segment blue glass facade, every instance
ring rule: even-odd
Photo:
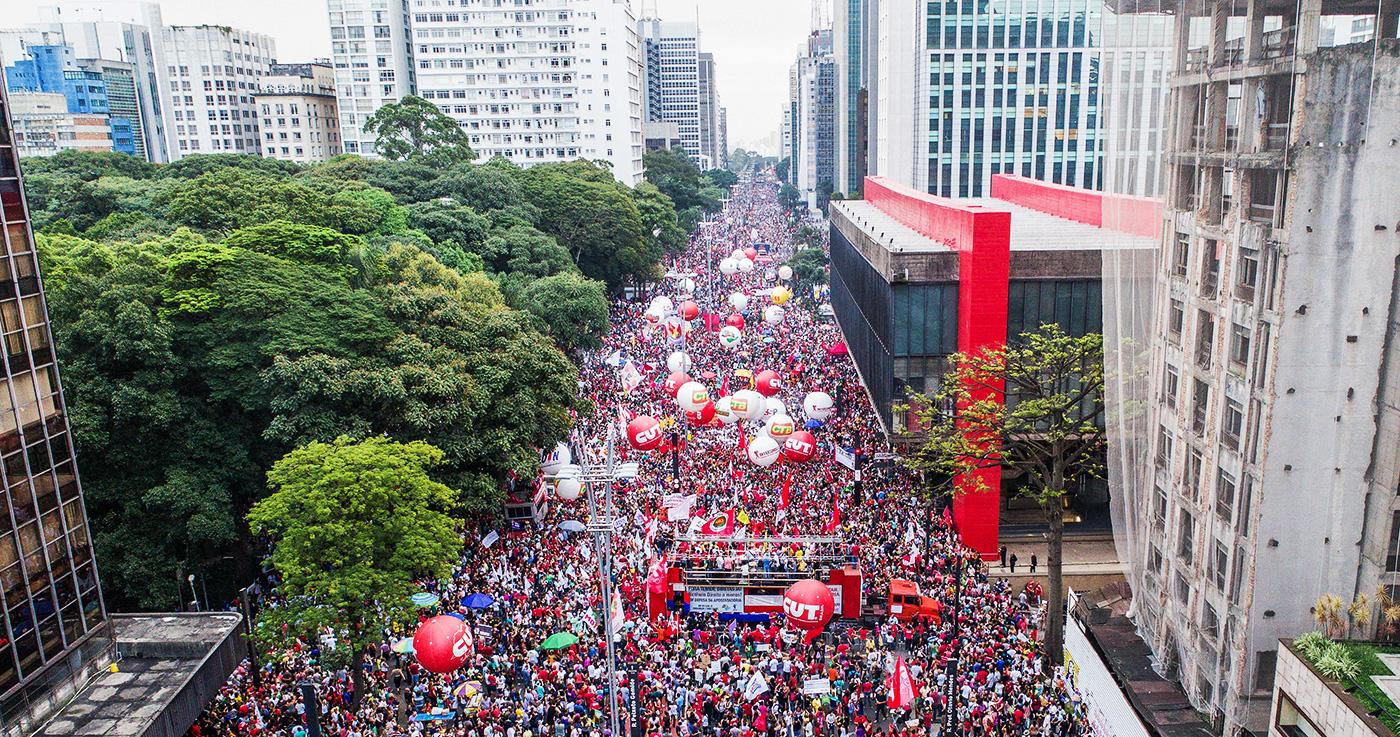
[[[18,61],[5,68],[6,82],[10,91],[26,91],[64,94],[69,114],[108,115],[114,150],[135,155],[137,151],[133,120],[136,112],[134,86],[130,93],[131,117],[114,116],[109,99],[106,76],[102,72],[78,69],[74,60],[72,48],[65,46],[27,46],[28,59]]]

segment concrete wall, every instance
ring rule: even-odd
[[[1278,649],[1278,663],[1269,722],[1269,737],[1290,737],[1276,725],[1280,702],[1279,693],[1285,693],[1301,714],[1326,737],[1372,737],[1391,734],[1377,718],[1363,715],[1365,708],[1359,700],[1347,693],[1341,685],[1326,680],[1308,664],[1301,660],[1285,642]]]

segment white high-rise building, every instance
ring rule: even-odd
[[[308,64],[277,64],[260,81],[256,100],[261,118],[262,152],[265,157],[307,164],[327,161],[342,152],[341,136],[336,104],[334,73],[329,65],[322,61]]]
[[[459,29],[451,29],[439,22],[435,27],[423,26],[421,39],[413,39],[409,22],[409,0],[328,0],[327,4],[341,129],[345,152],[374,156],[374,135],[363,131],[365,122],[384,104],[397,102],[406,95],[417,94],[415,83],[415,41],[425,48],[444,47],[450,43],[460,48],[463,40]],[[434,15],[459,15],[456,7],[441,8],[437,0],[431,3]],[[427,13],[428,2],[417,1],[418,10]],[[448,6],[456,6],[456,0],[448,0]],[[460,0],[464,7],[468,0]]]
[[[647,69],[646,85],[651,102],[650,119],[667,123],[676,123],[679,129],[682,146],[689,156],[698,162],[702,154],[701,115],[700,111],[699,26],[692,22],[666,22],[656,18],[644,18],[638,24],[638,32],[646,49]]]
[[[167,26],[161,30],[171,102],[166,109],[166,129],[174,133],[169,139],[170,161],[195,153],[238,153],[261,154],[258,108],[255,100],[259,80],[275,61],[275,45],[270,36],[219,26]]]
[[[628,0],[557,0],[526,6],[500,6],[480,0],[459,0],[456,8],[413,8],[411,25],[415,41],[416,79],[422,97],[434,102],[469,133],[473,147],[484,160],[501,155],[521,166],[586,158],[606,160],[619,181],[631,185],[642,181],[642,76],[635,22]]]

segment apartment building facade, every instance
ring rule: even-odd
[[[345,152],[375,157],[373,134],[364,131],[365,122],[383,105],[397,102],[406,95],[417,94],[415,83],[415,59],[418,46],[447,42],[447,28],[436,28],[439,35],[434,37],[431,28],[424,28],[422,40],[415,39],[411,29],[409,0],[327,0],[333,66],[336,80],[337,109],[340,116],[339,127]]]
[[[259,89],[255,99],[261,118],[262,153],[265,157],[305,164],[325,162],[342,152],[340,121],[336,103],[334,70],[326,63],[274,64],[258,82]]]

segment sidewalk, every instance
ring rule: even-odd
[[[1124,577],[1125,566],[1119,562],[1113,540],[1094,538],[1085,540],[1065,540],[1063,547],[1063,575],[1069,584],[1078,590],[1092,590]],[[1048,543],[1043,539],[1020,536],[1013,538],[1005,538],[1000,542],[1008,549],[1008,566],[1002,566],[998,560],[987,563],[990,576],[1011,579],[1013,587],[1019,587],[1032,578],[1045,582],[1048,576],[1046,565]],[[1018,558],[1014,572],[1010,569],[1009,558],[1013,552]],[[1038,564],[1034,572],[1029,568],[1032,555],[1036,556]]]

